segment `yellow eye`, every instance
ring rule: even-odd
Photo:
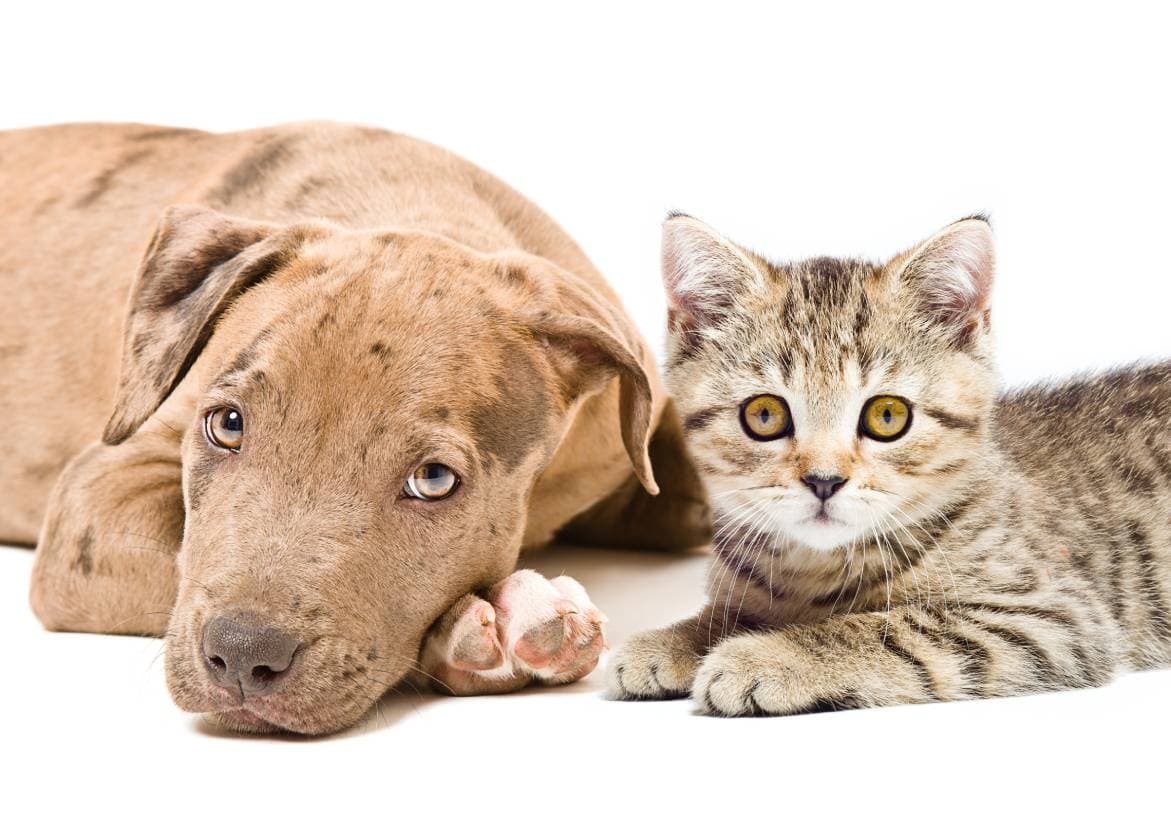
[[[869,400],[864,407],[861,415],[860,430],[867,436],[878,441],[888,442],[899,438],[909,429],[912,417],[912,411],[909,403],[900,398],[892,396],[878,396]]]
[[[458,486],[459,480],[455,472],[444,464],[432,462],[424,464],[416,469],[407,480],[404,490],[407,495],[422,500],[431,501],[440,500],[452,494]]]
[[[219,407],[206,414],[204,421],[204,427],[205,435],[210,442],[217,447],[234,452],[238,451],[242,444],[244,429],[243,414],[237,409],[229,407]]]
[[[740,415],[742,427],[748,436],[759,441],[767,441],[779,438],[792,432],[791,416],[786,403],[782,398],[772,395],[759,395],[749,399],[742,404]]]

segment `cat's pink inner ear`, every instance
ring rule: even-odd
[[[671,321],[692,320],[712,323],[720,319],[753,282],[755,270],[742,251],[711,228],[694,218],[675,214],[664,223],[662,242],[662,275],[671,310]]]
[[[927,313],[934,319],[961,329],[965,334],[978,324],[986,322],[992,287],[995,263],[995,251],[990,225],[982,219],[974,218],[960,221],[948,226],[912,252],[900,273],[900,281],[920,297]]]

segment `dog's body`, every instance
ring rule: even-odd
[[[611,291],[575,243],[536,207],[473,165],[424,142],[367,128],[311,124],[226,135],[135,125],[72,125],[0,134],[0,408],[8,423],[0,442],[0,541],[39,544],[31,601],[40,619],[54,629],[167,634],[171,691],[187,710],[217,710],[236,725],[319,731],[348,724],[407,669],[425,630],[466,591],[488,586],[512,572],[520,548],[541,545],[564,529],[592,542],[675,548],[702,544],[708,533],[702,494],[681,446],[678,424],[648,351]],[[235,711],[190,662],[207,653],[206,622],[227,612],[260,631],[274,625],[300,638],[297,679],[253,701],[243,680]],[[417,455],[460,466],[459,498],[427,506],[395,496]],[[215,404],[243,405],[249,443],[225,457],[204,439],[204,421]],[[338,687],[358,669],[383,673],[361,688]],[[664,492],[653,499],[639,484],[653,490],[647,445]],[[313,665],[302,660],[328,640],[338,647]]]

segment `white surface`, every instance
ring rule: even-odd
[[[925,4],[895,12],[891,4],[765,12],[731,4],[537,4],[504,12],[499,4],[404,8],[335,2],[302,7],[234,3],[23,5],[5,11],[0,66],[4,84],[0,128],[72,120],[132,120],[225,129],[321,117],[367,122],[426,137],[477,161],[539,202],[582,242],[656,344],[664,327],[658,272],[658,224],[670,207],[693,212],[745,244],[782,259],[823,252],[884,257],[973,210],[992,212],[1001,254],[995,317],[1008,382],[1171,352],[1167,197],[1170,193],[1167,24],[1145,7],[1006,6]],[[415,834],[712,833],[925,834],[1164,830],[1171,672],[1131,675],[1108,689],[1020,699],[762,720],[716,720],[693,716],[687,703],[617,704],[601,701],[597,675],[577,687],[485,699],[390,698],[358,731],[321,741],[234,739],[213,735],[169,705],[154,640],[43,634],[24,605],[29,553],[0,549],[0,629],[6,645],[0,706],[8,728],[0,742],[0,829],[11,835],[125,824],[124,834],[346,829]],[[575,572],[613,619],[614,636],[688,612],[698,599],[702,562],[576,552],[547,558],[549,569]]]
[[[366,826],[381,834],[561,835],[706,834],[841,834],[1062,834],[1065,829],[1126,835],[1165,826],[1166,762],[1171,746],[1171,671],[1130,675],[1106,689],[1020,698],[770,719],[716,719],[694,715],[688,702],[616,703],[600,698],[600,671],[576,686],[485,698],[445,698],[412,693],[384,699],[361,727],[328,739],[228,737],[175,710],[164,689],[159,640],[43,633],[24,605],[29,553],[0,548],[0,630],[6,642],[3,761],[8,776],[0,818],[33,817],[45,834],[67,826],[126,824],[124,835],[160,827],[162,835],[292,828],[298,833]],[[533,563],[547,572],[567,571],[583,581],[611,618],[612,638],[686,614],[697,602],[704,560],[559,550]]]

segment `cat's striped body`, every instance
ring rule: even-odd
[[[674,301],[668,379],[683,412],[692,452],[712,494],[717,530],[707,609],[687,622],[634,637],[611,662],[610,691],[620,697],[655,697],[692,692],[702,709],[721,714],[776,713],[1006,695],[1103,684],[1119,669],[1171,664],[1171,361],[998,396],[986,310],[992,256],[977,264],[987,227],[973,219],[883,266],[820,259],[781,268],[716,237],[695,240],[691,226],[680,249],[700,248],[700,256],[667,253],[668,287]],[[914,420],[903,438],[885,444],[858,433],[858,407],[876,393],[899,395],[913,405]],[[763,443],[746,437],[738,413],[745,399],[759,393],[782,394],[793,416],[791,435]],[[801,483],[809,473],[841,475],[842,491],[819,503]],[[718,309],[706,308],[698,289],[719,292]],[[827,524],[813,522],[809,509],[830,510]],[[947,274],[958,262],[967,273]]]

